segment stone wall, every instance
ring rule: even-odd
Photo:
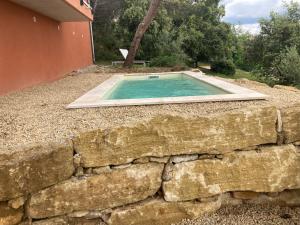
[[[149,121],[144,121],[124,127],[117,127],[106,130],[97,130],[84,133],[66,142],[24,148],[14,152],[0,154],[0,225],[30,224],[39,225],[83,224],[94,225],[98,224],[117,225],[165,225],[179,222],[185,218],[193,219],[215,211],[224,205],[249,203],[260,204],[268,203],[295,206],[300,206],[300,105],[279,110],[274,107],[252,108],[219,114],[189,118],[169,116],[159,116]]]

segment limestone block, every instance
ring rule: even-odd
[[[234,191],[272,192],[280,192],[286,189],[295,189],[300,188],[300,154],[293,145],[286,145],[284,146],[276,146],[262,147],[259,152],[251,151],[239,152],[225,155],[223,160],[201,160],[183,163],[174,165],[169,175],[171,179],[167,181],[163,182],[163,189],[166,201],[183,201],[207,197],[227,192]]]
[[[71,177],[74,171],[73,160],[73,150],[71,145],[67,144],[52,144],[50,145],[38,146],[20,151],[4,153],[0,154],[0,201],[4,201],[15,198],[20,197],[29,193],[33,193],[52,185],[67,179]]]
[[[257,198],[247,201],[247,203],[254,204],[272,204],[285,206],[294,207],[299,207],[300,205],[300,189],[295,189],[297,190],[286,190],[280,193],[276,196],[261,195]]]
[[[53,218],[39,221],[33,222],[33,225],[105,225],[102,221],[101,219],[92,219],[90,220],[82,218],[76,218],[60,217],[56,217],[58,218]]]
[[[159,199],[151,200],[136,204],[123,208],[112,211],[109,218],[105,222],[109,225],[169,225],[180,222],[184,219],[195,219],[206,213],[210,213],[218,210],[221,206],[221,202],[219,201],[205,203],[193,202],[168,203],[163,200]]]
[[[173,156],[170,158],[170,162],[175,163],[180,163],[184,162],[197,160],[199,156],[197,155],[199,154],[195,154],[191,155],[187,155]]]
[[[13,209],[9,207],[8,207],[7,203],[3,202],[1,203],[0,204],[0,224],[3,225],[15,225],[20,223],[22,219],[23,215],[23,210],[22,208],[15,210],[17,209]]]
[[[149,121],[142,122],[129,126],[125,126],[114,128],[107,130],[99,130],[83,133],[74,139],[74,145],[76,152],[82,156],[82,164],[86,167],[96,167],[129,163],[136,159],[149,156],[152,157],[162,157],[174,155],[193,154],[223,154],[235,150],[263,144],[276,143],[277,139],[276,127],[277,115],[277,111],[275,107],[253,107],[247,109],[207,116],[201,116],[189,118],[172,116],[158,116]]]
[[[284,142],[286,143],[290,143],[300,141],[300,104],[294,106],[293,107],[285,108],[281,110],[281,114],[283,125]]]
[[[87,177],[80,179],[72,179],[46,189],[32,196],[29,207],[29,213],[32,218],[43,218],[57,216],[67,214],[75,211],[94,210],[101,210],[120,206],[143,200],[153,195],[159,190],[162,181],[161,177],[163,169],[163,164],[150,163],[148,164],[136,164],[128,168],[116,170],[98,175]]]

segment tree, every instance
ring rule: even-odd
[[[278,81],[278,83],[283,84],[300,84],[300,56],[295,46],[294,47],[288,48],[281,52],[281,53],[276,59],[273,63],[273,66],[274,70],[273,75]]]
[[[155,17],[158,11],[160,4],[162,0],[151,0],[150,6],[146,15],[143,20],[139,25],[137,29],[134,37],[130,47],[129,52],[124,64],[124,67],[131,67],[133,64],[135,57],[140,45],[142,39],[145,33],[149,27],[152,21]]]
[[[280,83],[281,84],[292,84],[299,79],[294,79],[296,75],[293,71],[296,71],[292,62],[297,62],[298,55],[295,52],[300,53],[300,4],[292,1],[290,3],[286,3],[286,10],[283,14],[271,12],[270,18],[261,20],[260,23],[261,30],[260,34],[253,38],[250,42],[251,45],[245,48],[246,53],[244,54],[248,57],[245,58],[248,64],[253,65],[258,69],[259,74],[262,79],[272,84]],[[290,72],[293,77],[292,79],[287,72],[290,66]],[[282,67],[278,67],[280,63]]]
[[[232,60],[232,48],[233,36],[230,25],[221,21],[222,18],[225,14],[224,6],[220,6],[220,0],[204,0],[201,1],[190,3],[190,12],[186,22],[181,26],[183,38],[182,44],[182,48],[186,54],[190,57],[197,67],[198,62],[203,62],[221,61]]]

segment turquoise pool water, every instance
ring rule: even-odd
[[[229,94],[228,92],[194,78],[184,74],[174,74],[170,75],[158,75],[136,76],[127,76],[121,81],[110,91],[103,98],[107,100],[122,99],[130,99],[153,98],[169,97],[190,96],[199,96],[212,95]]]

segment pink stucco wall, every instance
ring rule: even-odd
[[[0,95],[34,85],[59,79],[69,72],[85,67],[93,63],[89,22],[74,22],[62,23],[49,18],[38,13],[8,1],[0,1],[0,91]]]

